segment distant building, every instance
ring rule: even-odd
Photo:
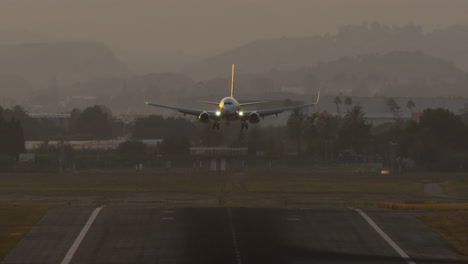
[[[395,118],[394,118],[393,114],[389,113],[373,113],[369,114],[365,114],[364,118],[375,126],[390,122],[395,122]],[[408,113],[404,113],[401,117],[401,120],[404,121],[408,121],[412,119],[412,118]]]
[[[111,150],[116,149],[119,145],[128,139],[112,139],[110,140],[90,140],[68,141],[48,141],[47,144],[53,146],[57,146],[64,143],[70,145],[73,149],[77,150],[88,149],[94,149]],[[25,146],[27,151],[38,149],[45,141],[25,141]],[[163,139],[144,139],[139,141],[143,142],[147,147],[155,146],[163,141]]]
[[[43,113],[41,114],[30,114],[30,118],[31,117],[35,119],[44,119],[50,121],[56,125],[56,126],[67,129],[69,128],[71,116],[70,114],[55,114],[47,113]]]
[[[97,100],[97,96],[91,96],[78,95],[74,96],[67,96],[60,101],[60,105],[63,107],[74,108],[83,108],[91,106],[95,104]]]

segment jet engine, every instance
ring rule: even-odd
[[[206,112],[202,112],[198,117],[199,121],[203,123],[209,123],[210,121],[210,115]]]
[[[249,122],[252,123],[259,123],[260,121],[260,115],[258,113],[254,112],[250,114],[248,118]]]

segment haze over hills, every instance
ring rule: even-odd
[[[425,33],[421,26],[411,24],[399,27],[387,26],[375,23],[340,27],[337,34],[330,34],[300,37],[289,37],[259,40],[241,46],[203,60],[187,68],[187,72],[196,79],[200,80],[228,76],[229,72],[228,68],[231,63],[236,63],[240,72],[255,73],[268,71],[272,69],[285,70],[294,70],[298,68],[316,65],[320,62],[331,61],[342,57],[376,53],[384,53],[392,51],[421,51],[430,55],[452,61],[464,71],[468,70],[468,26],[464,25],[453,26]]]
[[[43,89],[47,87],[56,80],[58,82],[62,84],[68,84],[90,80],[97,78],[106,78],[116,76],[127,76],[131,73],[123,63],[116,58],[111,50],[104,43],[88,42],[56,42],[54,43],[31,43],[11,45],[0,45],[0,73],[19,76],[31,83],[34,89]]]
[[[178,97],[188,96],[194,92],[194,83],[192,79],[184,74],[167,72],[155,73],[140,75],[135,75],[130,77],[98,79],[71,85],[62,88],[62,94],[66,96],[77,97],[83,96],[90,97],[95,97],[95,99],[87,102],[89,105],[98,104],[106,105],[112,109],[114,113],[136,112],[139,113],[149,110],[144,104],[144,99],[155,101],[174,104],[178,104]],[[74,105],[72,103],[70,107],[77,107],[80,105]]]
[[[468,75],[455,66],[452,62],[434,57],[420,52],[395,51],[384,54],[375,54],[346,57],[328,62],[321,63],[313,67],[305,67],[290,71],[274,70],[262,73],[239,73],[236,78],[236,98],[242,101],[255,100],[271,100],[275,103],[274,107],[282,106],[282,102],[288,98],[295,100],[312,100],[320,89],[323,95],[333,97],[340,94],[344,96],[381,97],[429,97],[468,96]],[[199,104],[198,101],[216,101],[229,94],[230,78],[216,78],[205,81],[196,82],[185,74],[168,72],[136,75],[130,77],[98,79],[62,87],[61,96],[69,96],[78,100],[76,105],[70,101],[66,108],[80,107],[79,102],[87,105],[100,104],[110,107],[114,113],[155,113],[155,109],[146,107],[143,103],[145,99],[157,103],[190,108],[207,108],[207,106]],[[79,97],[86,97],[86,102],[80,101]]]
[[[270,98],[275,93],[315,94],[320,88],[323,95],[336,95],[340,94],[358,96],[425,96],[468,96],[468,75],[459,69],[454,63],[419,52],[396,51],[383,54],[373,54],[345,57],[327,62],[321,63],[313,67],[304,67],[290,71],[282,70],[272,70],[262,73],[238,73],[236,80],[237,92],[242,95],[253,95],[257,98],[263,94]],[[217,87],[228,87],[229,77],[214,79],[199,83],[199,94],[216,94],[220,95],[222,91]]]
[[[16,75],[0,74],[0,105],[6,105],[16,104],[24,102],[24,100],[30,96],[33,90],[31,84],[24,79]]]
[[[13,29],[11,30],[4,30],[0,31],[0,35],[1,37],[0,41],[0,45],[12,45],[28,43],[46,43],[62,41],[64,40],[54,36],[46,35],[31,31],[23,29]]]
[[[374,96],[468,96],[468,79],[466,71],[468,67],[468,48],[463,44],[468,42],[468,26],[455,26],[425,33],[420,26],[412,25],[390,27],[374,23],[342,27],[337,34],[320,35],[308,37],[295,37],[257,41],[195,63],[196,58],[179,53],[157,54],[122,48],[109,48],[106,44],[95,42],[64,42],[0,45],[0,103],[7,105],[22,103],[37,106],[49,106],[56,104],[56,108],[37,107],[49,111],[65,111],[80,104],[66,101],[68,97],[80,98],[82,103],[88,105],[96,103],[108,105],[117,113],[130,109],[134,112],[145,111],[142,103],[144,95],[153,101],[195,107],[197,100],[218,100],[229,93],[230,64],[237,63],[236,96],[240,99],[277,100],[300,94],[315,95],[319,88],[324,95]],[[176,73],[184,64],[189,70]]]
[[[137,74],[145,74],[157,72],[179,72],[196,62],[200,60],[200,57],[192,56],[181,53],[155,53],[116,47],[112,47],[112,49],[118,59],[124,62],[131,71]]]

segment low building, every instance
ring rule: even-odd
[[[37,119],[42,119],[50,121],[55,125],[62,128],[68,129],[70,125],[71,114],[60,114],[46,113],[43,113],[39,114],[32,114],[28,115],[32,118]]]
[[[128,139],[112,139],[110,140],[90,140],[68,141],[47,141],[46,145],[47,144],[51,146],[57,146],[64,143],[71,146],[74,150],[91,149],[112,150],[117,148],[120,144],[126,141]],[[34,150],[38,148],[46,142],[43,141],[25,141],[25,148],[29,151]],[[153,147],[162,142],[164,139],[144,139],[140,141],[149,147]]]

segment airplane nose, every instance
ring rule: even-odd
[[[225,113],[231,113],[232,111],[232,106],[226,105],[225,105],[223,110],[224,110]]]

